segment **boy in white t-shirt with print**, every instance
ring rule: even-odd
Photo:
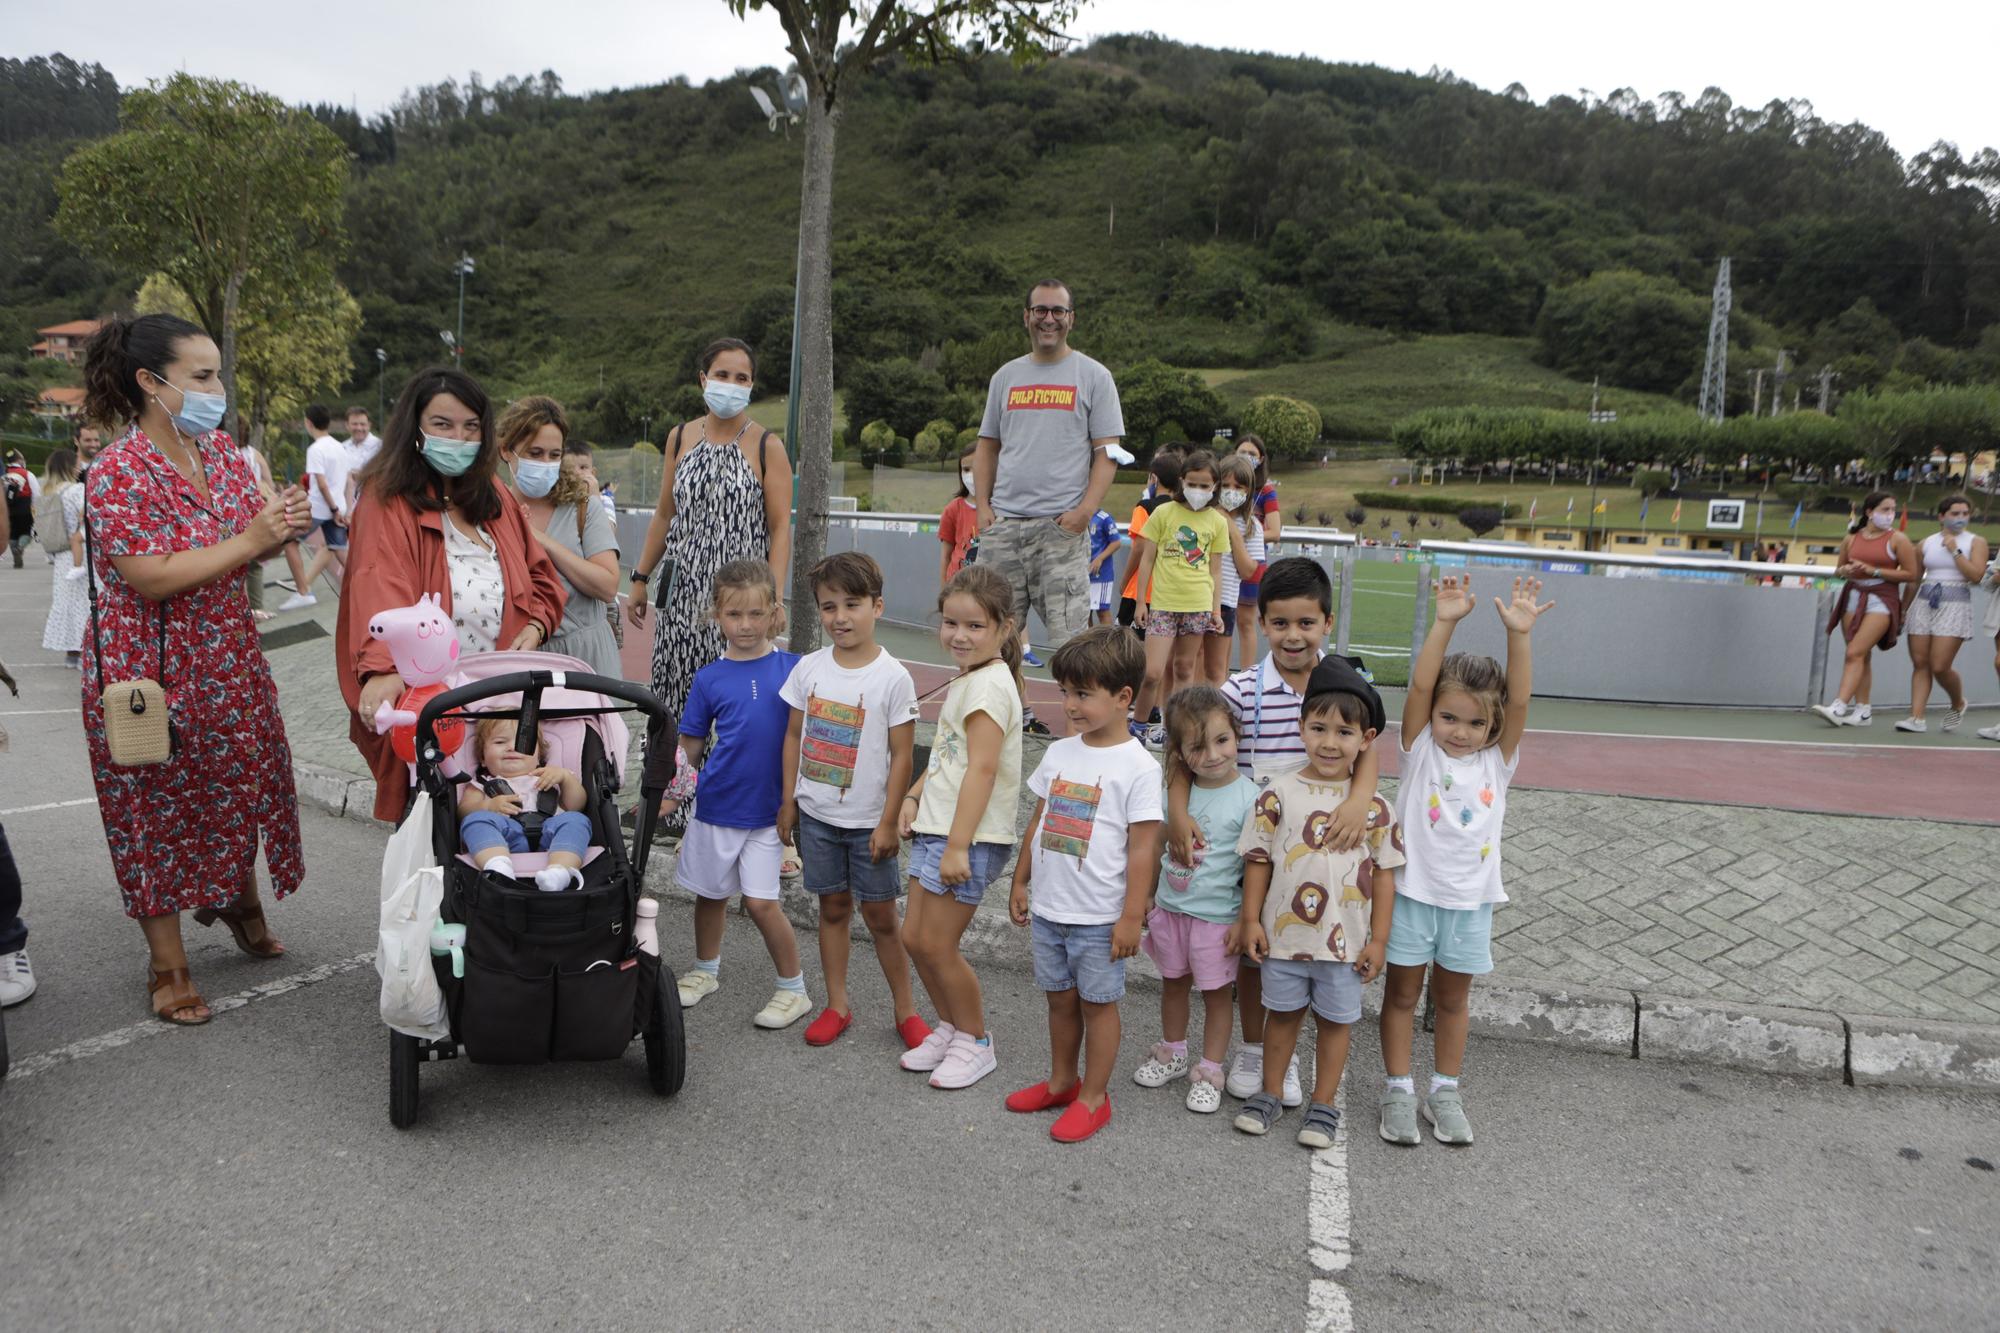
[[[914,729],[919,713],[913,681],[901,663],[875,641],[875,626],[883,611],[883,573],[867,554],[846,551],[821,560],[810,573],[818,614],[831,644],[799,660],[780,693],[791,712],[782,758],[784,799],[777,822],[780,839],[799,848],[804,884],[818,899],[820,948],[827,991],[827,1006],[804,1033],[808,1045],[828,1046],[853,1022],[847,989],[851,918],[857,900],[891,992],[899,1033],[907,1049],[917,1047],[931,1031],[915,1010],[909,962],[901,940],[896,901],[902,891],[897,813],[911,783]]]
[[[1127,715],[1147,668],[1140,642],[1118,626],[1088,629],[1065,643],[1050,659],[1073,733],[1051,744],[1028,784],[1039,799],[1016,866],[1009,913],[1016,925],[1031,926],[1036,981],[1048,994],[1051,1058],[1049,1078],[1008,1096],[1007,1108],[1022,1113],[1065,1108],[1049,1132],[1059,1142],[1081,1142],[1110,1122],[1108,1086],[1122,1033],[1117,1003],[1124,993],[1124,960],[1137,952],[1159,858],[1162,820],[1161,773],[1158,763],[1127,728]]]

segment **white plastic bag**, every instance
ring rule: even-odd
[[[383,1021],[399,1032],[420,1038],[445,1039],[450,1035],[443,994],[431,964],[429,942],[430,929],[438,919],[443,889],[443,870],[436,864],[431,844],[432,822],[430,798],[420,796],[409,817],[390,839],[384,855],[376,969],[382,980],[380,1011]]]

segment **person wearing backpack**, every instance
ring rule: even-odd
[[[66,667],[78,668],[88,613],[88,589],[84,581],[82,517],[85,490],[78,482],[78,456],[75,450],[64,448],[52,452],[41,486],[41,497],[35,502],[33,520],[43,549],[53,560],[53,594],[41,644],[46,650],[64,652]]]
[[[9,544],[14,568],[24,568],[23,554],[34,530],[34,506],[37,488],[33,474],[19,450],[12,450],[7,453],[4,482],[10,532]]]

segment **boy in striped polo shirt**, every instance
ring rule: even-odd
[[[1330,576],[1315,560],[1291,556],[1269,564],[1259,590],[1257,615],[1270,651],[1255,667],[1230,675],[1221,690],[1239,723],[1238,769],[1262,786],[1275,776],[1305,767],[1305,754],[1299,720],[1304,693],[1332,625],[1333,590]],[[1261,1090],[1264,1019],[1259,966],[1246,958],[1239,965],[1237,996],[1243,1038],[1224,1084],[1231,1095],[1243,1099]],[[1350,796],[1337,808],[1328,843],[1337,850],[1350,850],[1363,840],[1379,777],[1378,749],[1371,747],[1357,759]],[[1170,784],[1167,837],[1170,858],[1192,865],[1195,829],[1188,813],[1189,779],[1183,770]],[[1284,1079],[1282,1102],[1288,1108],[1303,1104],[1295,1056]]]

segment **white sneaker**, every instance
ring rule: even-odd
[[[1894,723],[1894,729],[1908,733],[1924,733],[1928,730],[1926,720],[1912,717],[1907,717]]]
[[[920,1044],[904,1052],[899,1058],[900,1068],[916,1072],[926,1072],[936,1070],[943,1061],[953,1039],[956,1035],[956,1029],[949,1024],[940,1022]]]
[[[995,1070],[997,1063],[990,1035],[983,1043],[962,1032],[956,1032],[943,1059],[929,1080],[933,1088],[955,1090],[970,1086]]]
[[[276,609],[280,613],[288,612],[316,605],[318,599],[315,594],[305,593],[295,593],[279,604]]]
[[[1242,1100],[1254,1095],[1262,1089],[1262,1045],[1246,1045],[1239,1047],[1232,1061],[1225,1083],[1225,1088],[1230,1096]]]
[[[1992,741],[2000,741],[2000,723],[1989,727],[1977,729],[1975,735],[1980,738]]]
[[[1223,1090],[1213,1074],[1204,1073],[1198,1066],[1190,1076],[1190,1086],[1185,1102],[1186,1109],[1201,1114],[1211,1114],[1219,1110],[1222,1103]]]
[[[677,989],[681,1005],[684,1009],[692,1007],[719,989],[719,976],[703,970],[692,968],[677,979]]]
[[[1965,714],[1965,709],[1950,709],[1945,715],[1940,728],[1941,732],[1948,733],[1955,732],[1962,722]]]
[[[1845,725],[1860,726],[1866,726],[1872,723],[1872,710],[1868,705],[1863,705],[1849,714],[1845,721]]]
[[[1844,725],[1848,718],[1849,710],[1844,700],[1836,699],[1830,703],[1811,706],[1810,711],[1822,717],[1831,725],[1837,726]]]
[[[1189,1067],[1189,1060],[1185,1050],[1175,1053],[1164,1041],[1153,1048],[1147,1061],[1137,1068],[1133,1076],[1135,1083],[1143,1087],[1157,1088],[1185,1075]]]
[[[24,948],[0,955],[0,1007],[12,1007],[30,998],[37,990],[37,981],[31,969],[29,958]]]
[[[812,1006],[810,998],[804,993],[781,988],[776,989],[764,1008],[755,1015],[753,1022],[757,1027],[770,1030],[778,1030],[789,1026],[811,1012]]]
[[[1298,1059],[1296,1055],[1289,1061],[1283,1084],[1281,1102],[1284,1107],[1293,1108],[1301,1106],[1305,1101],[1300,1081]]]

